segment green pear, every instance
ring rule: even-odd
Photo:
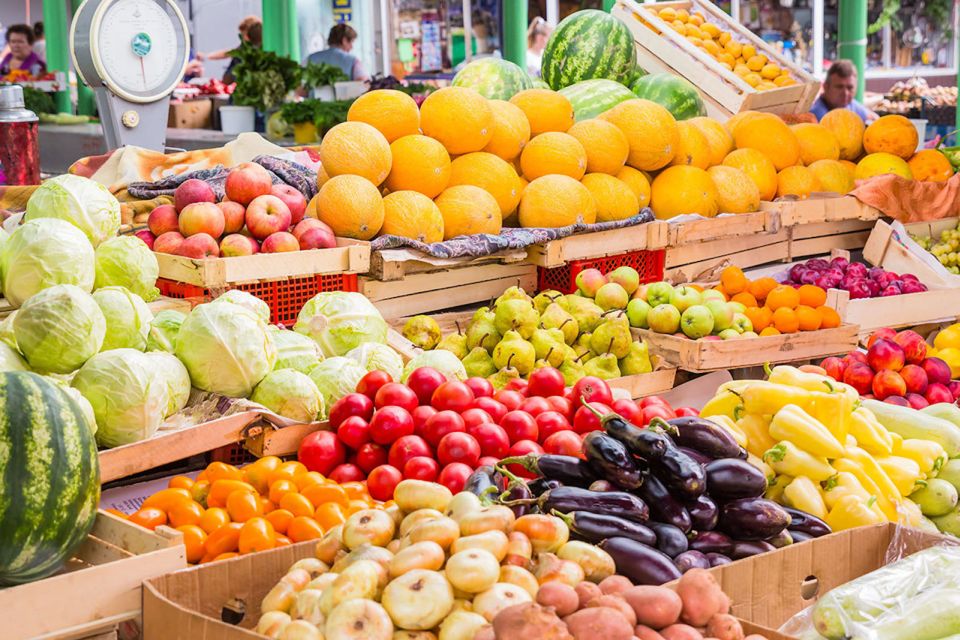
[[[648,345],[640,341],[636,341],[630,344],[629,353],[623,358],[619,360],[619,368],[622,375],[633,375],[637,374],[648,373],[652,371],[652,364],[649,355]]]
[[[592,332],[601,321],[601,316],[604,311],[590,299],[583,297],[570,294],[566,296],[567,306],[567,310],[577,322],[581,332]]]
[[[413,344],[418,347],[425,350],[431,350],[435,348],[441,339],[441,331],[439,326],[433,318],[425,315],[417,315],[407,320],[402,329],[402,335]]]
[[[616,359],[625,358],[628,354],[633,340],[629,325],[624,319],[616,318],[604,322],[591,334],[590,346],[591,350],[598,355],[608,353],[612,354]]]
[[[496,390],[501,390],[512,380],[520,377],[518,370],[514,367],[508,367],[503,369],[492,375],[487,377],[488,380]]]
[[[574,385],[579,380],[586,375],[582,364],[577,359],[567,359],[557,368],[563,376],[565,385],[570,386]]]
[[[572,349],[573,349],[576,360],[581,361],[586,360],[585,356],[591,357],[594,355],[589,346],[584,345],[580,344],[576,344]]]
[[[551,303],[541,312],[540,327],[547,329],[558,329],[562,331],[564,335],[564,340],[568,345],[572,345],[579,335],[579,326],[577,322],[570,313],[566,311],[557,303]]]
[[[492,354],[494,348],[501,339],[501,334],[496,328],[494,321],[495,317],[494,313],[488,309],[481,314],[479,310],[474,314],[474,318],[468,327],[466,334],[466,347],[469,351],[478,346],[485,348],[488,352]]]
[[[496,366],[501,369],[513,366],[522,376],[530,372],[536,359],[536,352],[532,344],[526,340],[516,331],[506,331],[503,338],[493,350],[493,360]]]
[[[505,290],[494,302],[494,309],[503,302],[510,300],[521,300],[526,302],[532,306],[533,304],[533,299],[521,288],[517,286],[512,286]]]
[[[592,333],[588,332],[584,332],[578,337],[573,346],[577,346],[586,347],[589,351],[592,335]]]
[[[495,317],[494,322],[496,329],[500,334],[505,336],[507,332],[513,330],[519,333],[523,339],[529,339],[538,326],[540,319],[539,315],[533,307],[530,301],[513,298],[497,303],[495,310]]]
[[[487,377],[495,374],[498,370],[487,350],[478,346],[471,350],[470,352],[462,361],[468,377]]]
[[[445,350],[449,351],[455,355],[461,360],[467,356],[468,352],[466,344],[466,335],[458,333],[452,333],[443,337],[438,344],[436,349]]]
[[[583,367],[584,374],[588,376],[594,376],[604,380],[620,377],[620,372],[617,359],[612,353],[605,353],[589,360]]]
[[[488,318],[492,321],[494,317],[492,310],[487,306],[482,306],[475,311],[471,317],[470,324],[480,322],[483,318]]]
[[[539,293],[533,300],[534,308],[542,315],[547,307],[556,302],[563,297],[563,294],[555,290],[546,290]]]
[[[549,366],[557,366],[562,362],[565,351],[560,348],[565,345],[563,333],[558,329],[536,329],[530,339],[530,343],[534,346],[537,358],[546,360],[552,364]]]

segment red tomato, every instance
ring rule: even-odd
[[[492,397],[495,391],[493,386],[487,379],[480,377],[471,377],[463,382],[473,391],[475,398],[488,397]]]
[[[669,408],[662,405],[652,404],[642,409],[642,424],[645,425],[649,424],[654,418],[660,418],[664,420],[669,420],[675,418],[676,414]]]
[[[571,400],[561,395],[557,395],[546,398],[552,409],[560,413],[566,417],[568,421],[572,421],[575,411]]]
[[[332,429],[337,429],[342,422],[349,417],[353,416],[357,416],[368,422],[373,415],[374,407],[372,399],[365,395],[358,393],[351,393],[344,396],[335,402],[330,409],[329,416],[329,422]]]
[[[437,478],[437,482],[447,487],[454,494],[459,493],[463,488],[467,480],[473,472],[472,468],[465,464],[457,462],[454,462],[444,467]]]
[[[566,431],[559,431],[547,437],[542,443],[545,452],[551,454],[575,456],[580,457],[582,454],[582,446],[581,437],[573,431],[568,430]]]
[[[306,436],[301,442],[298,452],[298,460],[305,465],[309,471],[317,471],[325,476],[338,465],[345,461],[346,453],[344,445],[333,431],[316,431]]]
[[[509,390],[518,391],[525,394],[525,390],[527,389],[528,383],[525,379],[521,378],[513,378],[505,385],[504,389]]]
[[[476,407],[465,410],[461,415],[462,418],[468,431],[471,426],[473,426],[484,423],[492,423],[494,422],[491,416],[485,411]]]
[[[642,424],[642,411],[633,400],[623,399],[619,399],[612,402],[611,409],[627,421],[638,426]]]
[[[567,419],[561,413],[554,411],[546,411],[536,416],[535,420],[538,428],[538,439],[541,443],[555,433],[565,431],[570,431],[572,428]]]
[[[356,482],[365,480],[366,476],[362,469],[354,464],[341,464],[332,470],[328,476],[329,479],[339,484],[347,482]]]
[[[551,409],[550,403],[543,397],[527,397],[520,406],[518,410],[525,412],[534,417],[542,413]]]
[[[370,437],[376,444],[387,445],[392,444],[400,437],[413,434],[414,430],[413,419],[407,410],[398,406],[387,406],[377,411],[370,422]]]
[[[388,453],[385,447],[372,443],[368,443],[363,445],[357,450],[354,462],[360,468],[367,473],[378,466],[386,464],[388,460]]]
[[[680,407],[675,410],[677,417],[699,417],[699,410],[692,407]]]
[[[494,399],[501,403],[509,411],[517,410],[524,400],[524,395],[515,390],[503,389],[494,394]]]
[[[585,376],[576,382],[573,387],[574,405],[579,404],[581,398],[591,403],[595,402],[607,405],[612,404],[612,393],[606,382],[599,378],[592,376]]]
[[[438,387],[432,396],[430,404],[439,411],[449,410],[461,413],[471,407],[475,399],[474,395],[470,388],[465,383],[458,381],[447,381]]]
[[[507,432],[501,427],[495,424],[487,423],[475,425],[467,428],[467,433],[476,439],[480,447],[481,454],[499,459],[505,457],[510,445],[510,441]]]
[[[370,496],[376,500],[383,501],[392,500],[395,488],[403,478],[402,473],[397,469],[390,465],[380,465],[370,472],[367,479],[367,486]]]
[[[500,425],[506,431],[511,443],[515,443],[521,440],[527,440],[536,441],[538,438],[538,430],[536,420],[529,414],[520,410],[508,412],[501,421]]]
[[[375,399],[375,405],[378,410],[387,407],[393,406],[402,408],[409,412],[413,411],[419,404],[418,395],[406,385],[393,382],[384,385],[377,391]]]
[[[669,404],[659,396],[654,395],[652,396],[647,396],[639,400],[638,403],[641,409],[645,408],[650,405],[658,405],[665,406],[669,407]]]
[[[483,410],[491,417],[493,422],[498,423],[509,410],[501,403],[491,397],[478,397],[473,404],[475,408]]]
[[[533,453],[538,454],[544,454],[544,449],[538,444],[531,440],[520,440],[512,445],[508,452],[508,456],[522,456]],[[534,478],[538,476],[524,469],[518,465],[514,464],[507,467],[509,471],[521,477],[528,478]]]
[[[586,406],[582,406],[575,412],[573,424],[573,427],[576,432],[582,434],[601,429],[600,419]],[[605,415],[610,412],[610,406],[596,402],[591,402],[591,406],[598,411],[601,415]]]
[[[421,367],[411,372],[406,381],[407,386],[416,394],[421,405],[429,405],[433,394],[438,387],[446,381],[446,377],[437,370],[430,367]]]
[[[427,420],[422,430],[422,436],[432,447],[437,447],[444,436],[450,433],[459,432],[465,432],[466,428],[464,420],[459,414],[453,411],[446,410],[440,411]]]
[[[416,479],[431,482],[436,481],[440,470],[438,462],[431,457],[423,456],[418,456],[408,459],[403,468],[403,475],[405,479]]]
[[[383,371],[376,370],[370,372],[363,376],[357,385],[356,390],[357,392],[366,396],[373,401],[380,388],[389,383],[393,382],[392,376]]]
[[[441,465],[445,466],[451,463],[460,462],[475,468],[481,454],[481,449],[476,439],[466,433],[449,433],[442,438],[437,448],[437,458]]]
[[[358,416],[350,416],[340,423],[336,431],[337,435],[342,442],[353,449],[357,449],[362,445],[370,441],[370,427],[366,420]]]
[[[547,397],[562,394],[565,386],[563,375],[556,369],[552,367],[543,367],[532,372],[529,377],[526,393],[528,397],[532,396]]]
[[[420,432],[428,419],[437,413],[436,410],[428,405],[420,405],[411,412],[411,416],[414,422],[415,432],[418,435],[422,435]]]
[[[492,456],[482,456],[478,461],[478,466],[493,466],[499,463],[501,458]]]
[[[433,451],[424,439],[416,435],[407,435],[398,439],[391,445],[388,455],[388,463],[398,469],[403,469],[408,460],[415,457],[426,456],[433,456]]]

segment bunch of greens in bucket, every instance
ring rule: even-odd
[[[302,71],[302,86],[306,89],[312,89],[323,86],[331,86],[338,82],[349,81],[349,77],[337,66],[324,63],[308,63]]]
[[[239,61],[232,71],[237,80],[236,87],[232,97],[234,105],[252,106],[263,112],[276,108],[283,102],[285,96],[300,85],[303,70],[296,61],[278,55],[252,46],[245,42],[229,54]]]
[[[281,107],[280,112],[282,119],[291,125],[309,122],[314,123],[320,136],[334,126],[346,121],[348,111],[353,100],[328,102],[315,99],[307,99],[300,102],[286,103]]]

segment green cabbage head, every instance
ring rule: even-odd
[[[28,221],[43,218],[58,218],[70,223],[82,231],[94,247],[117,234],[121,221],[120,203],[106,187],[90,179],[70,174],[64,174],[43,182],[30,197],[27,204],[24,220]]]
[[[14,319],[14,333],[17,345],[33,371],[44,374],[52,373],[67,374],[76,370],[101,349],[106,334],[106,320],[99,306],[91,295],[75,285],[63,284],[45,289],[28,299],[20,308]]]
[[[230,290],[225,292],[212,301],[214,303],[228,303],[240,306],[252,312],[265,323],[269,325],[270,317],[270,310],[268,304],[259,298],[247,292],[240,290]]]
[[[355,391],[357,385],[367,371],[351,359],[344,357],[331,357],[316,365],[309,373],[310,379],[315,383],[323,398],[323,406],[321,410],[321,419],[326,418],[329,410],[335,402],[344,396]]]
[[[142,298],[121,286],[98,288],[92,295],[103,313],[106,321],[106,332],[101,351],[122,348],[129,348],[145,351],[153,314]]]
[[[379,343],[368,342],[361,345],[347,353],[346,357],[353,359],[367,371],[379,370],[388,373],[394,381],[399,381],[403,371],[403,362],[400,356],[394,349],[387,345]]]
[[[182,410],[188,403],[191,391],[191,384],[188,371],[181,361],[172,354],[160,351],[146,353],[158,377],[162,378],[166,384],[168,392],[168,404],[164,412],[164,419]]]
[[[278,355],[274,370],[293,369],[305,374],[322,361],[323,357],[317,344],[309,338],[294,331],[277,329],[270,331],[277,348]]]
[[[122,286],[143,298],[146,301],[154,301],[160,294],[155,285],[159,274],[159,266],[155,255],[142,240],[133,236],[119,236],[107,240],[98,246],[95,252],[95,278],[94,287],[98,289],[109,286]]]
[[[4,342],[0,342],[0,372],[19,371],[28,371],[30,370],[26,362],[18,351]]]
[[[449,380],[464,380],[468,377],[462,363],[453,353],[440,349],[420,353],[413,357],[404,367],[401,381],[405,382],[413,370],[422,367],[431,367],[443,374]]]
[[[269,372],[254,390],[250,399],[279,415],[300,422],[315,422],[324,408],[323,399],[316,385],[309,376],[293,369],[281,369]]]
[[[147,351],[164,351],[170,353],[175,353],[176,338],[186,315],[176,310],[161,310],[153,317],[149,328],[146,347]]]
[[[62,220],[54,219],[40,219],[25,223],[13,232],[0,253],[0,269],[5,297],[14,307],[19,307],[29,298],[40,291],[56,284],[73,284],[89,293],[94,286],[94,250],[87,238],[77,228]]]
[[[364,343],[371,342],[386,343],[387,333],[387,325],[380,313],[372,303],[362,294],[351,292],[325,292],[317,295],[308,301],[299,313],[294,330],[313,339],[319,346],[325,357],[342,356]]]

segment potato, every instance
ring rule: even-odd
[[[660,630],[660,635],[666,640],[703,640],[702,634],[694,628],[685,624],[677,623]]]
[[[457,540],[461,534],[460,526],[453,520],[447,517],[442,517],[435,519],[423,522],[412,528],[407,537],[412,543],[428,540],[438,543],[444,550],[449,549],[453,542]]]
[[[343,543],[347,548],[352,550],[364,544],[370,544],[375,546],[384,547],[393,539],[397,524],[392,517],[383,510],[377,509],[363,509],[351,515],[343,525],[342,538]]]
[[[413,479],[409,479],[399,482],[394,491],[394,501],[401,510],[408,513],[421,509],[434,509],[438,511],[445,511],[453,498],[452,492],[446,487],[440,484]]]
[[[324,590],[320,602],[320,608],[324,615],[329,616],[332,610],[342,603],[352,599],[372,599],[378,592],[381,569],[375,562],[367,560],[360,560],[344,569],[333,583]]]
[[[326,640],[392,640],[394,629],[392,621],[384,608],[377,602],[367,599],[359,598],[342,602],[328,616],[324,631]]]
[[[528,592],[532,599],[536,597],[539,590],[540,586],[535,576],[526,569],[515,565],[504,564],[500,568],[500,572],[498,582],[512,584],[518,586]]]
[[[579,608],[579,598],[575,589],[568,585],[558,582],[551,582],[542,586],[537,593],[536,600],[537,603],[546,607],[552,607],[560,617],[564,617],[573,613]]]
[[[564,560],[576,562],[584,571],[586,579],[592,582],[597,583],[616,573],[616,567],[613,558],[605,551],[596,546],[579,541],[569,541],[557,550],[557,556]]]
[[[414,569],[391,581],[383,591],[381,603],[397,626],[409,630],[429,630],[441,622],[449,613],[453,607],[454,597],[452,588],[443,575],[437,572],[420,569]]]
[[[734,616],[724,613],[720,613],[713,616],[707,624],[706,631],[706,635],[714,637],[718,640],[744,640],[744,632],[739,622]]]
[[[618,610],[606,607],[596,607],[581,610],[574,613],[564,619],[570,632],[576,640],[631,640],[633,636],[633,628],[621,614]]]
[[[491,530],[482,533],[459,538],[452,545],[450,550],[453,554],[469,549],[477,548],[487,550],[496,557],[498,563],[503,561],[507,554],[509,543],[508,537],[503,531],[497,530]]]
[[[552,609],[540,606],[534,603],[524,603],[506,608],[497,615],[493,622],[497,640],[530,640],[534,638],[541,640],[571,640],[571,636],[565,624]]]
[[[684,604],[678,594],[667,587],[640,585],[632,587],[618,594],[634,609],[638,623],[656,629],[661,629],[677,622]]]
[[[500,564],[494,555],[483,549],[468,549],[451,555],[447,561],[445,568],[445,574],[447,579],[454,588],[469,593],[479,593],[485,591],[494,585],[498,580],[500,572]]]
[[[324,636],[315,625],[303,620],[295,620],[284,627],[283,632],[279,635],[279,640],[324,640]]]
[[[662,635],[661,635],[656,631],[648,626],[642,625],[637,625],[634,630],[634,636],[640,640],[664,640]]]
[[[472,640],[478,630],[487,625],[486,619],[482,616],[476,613],[465,611],[454,611],[447,616],[440,625],[438,640]]]
[[[515,522],[516,518],[512,510],[508,507],[501,505],[497,505],[484,508],[478,511],[469,512],[459,520],[460,536],[469,536],[492,530],[509,531]]]
[[[633,585],[628,578],[618,575],[614,575],[606,578],[599,583],[599,586],[602,593],[606,595],[616,594],[632,587]]]
[[[318,540],[315,552],[315,556],[321,561],[328,565],[332,564],[335,560],[338,552],[345,548],[342,544],[342,533],[343,525],[336,525]]]
[[[256,627],[256,632],[271,638],[278,638],[285,627],[291,623],[291,619],[289,615],[280,611],[269,611],[262,614]]]
[[[621,612],[625,619],[630,623],[631,627],[635,626],[637,623],[636,615],[632,607],[619,595],[603,595],[588,602],[587,608],[602,607],[608,607],[613,608]]]
[[[505,563],[519,566],[525,568],[529,568],[532,556],[532,544],[529,538],[524,533],[517,531],[513,531],[508,534],[508,543],[507,554],[504,561]]]
[[[527,591],[515,585],[500,582],[494,585],[489,589],[479,594],[474,598],[473,605],[474,612],[483,616],[488,622],[492,622],[498,613],[508,607],[526,602],[530,602],[534,599]]]
[[[488,624],[478,630],[474,636],[473,640],[496,640],[496,636],[492,625]]]
[[[401,537],[406,536],[413,527],[422,522],[444,517],[442,513],[434,509],[419,509],[408,514],[401,522],[399,528],[399,534]]]
[[[424,569],[434,571],[438,570],[444,565],[445,557],[443,547],[432,541],[426,540],[411,545],[397,553],[390,561],[388,566],[389,578],[393,579],[413,569]]]
[[[729,606],[729,601],[712,574],[702,569],[692,569],[683,574],[677,585],[676,590],[683,603],[681,618],[683,622],[693,626],[704,627],[716,613],[725,613]]]

